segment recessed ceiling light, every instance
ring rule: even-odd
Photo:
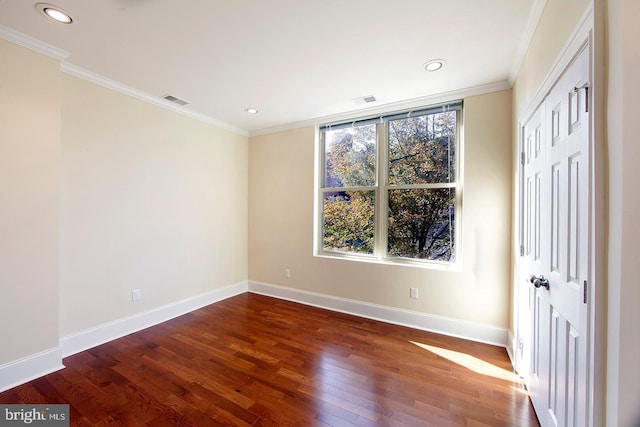
[[[446,62],[444,60],[440,59],[437,59],[429,61],[428,62],[424,64],[424,69],[427,71],[432,72],[437,71],[443,68]]]
[[[260,111],[258,109],[249,107],[251,108],[245,108],[245,110],[244,111],[249,114],[256,114]]]
[[[60,8],[56,6],[50,4],[44,3],[38,3],[35,8],[44,14],[49,18],[57,22],[65,24],[70,24],[74,21],[67,12]]]

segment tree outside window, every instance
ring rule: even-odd
[[[456,247],[456,216],[458,208],[457,139],[460,118],[461,102],[444,107],[440,106],[424,109],[416,113],[395,114],[344,124],[320,127],[322,167],[323,173],[319,192],[321,199],[319,216],[319,253],[341,255],[363,256],[378,259],[406,259],[450,263],[455,261]]]

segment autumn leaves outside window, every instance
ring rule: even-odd
[[[460,126],[461,102],[423,109],[419,112],[395,114],[342,124],[322,126],[320,130],[322,172],[319,191],[320,202],[318,236],[319,254],[356,255],[377,259],[406,259],[450,263],[456,260],[456,220],[458,213],[458,130]]]

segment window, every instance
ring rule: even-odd
[[[416,111],[391,114],[341,123],[321,126],[319,130],[320,149],[316,249],[317,254],[391,261],[416,261],[447,264],[455,263],[460,213],[459,205],[460,191],[458,168],[458,142],[462,101],[449,104],[425,108]]]

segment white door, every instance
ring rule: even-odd
[[[588,299],[586,293],[589,268],[589,211],[590,114],[588,108],[589,55],[586,47],[576,58],[555,84],[543,103],[522,129],[523,141],[523,244],[520,268],[522,276],[520,283],[521,304],[526,303],[528,317],[524,335],[528,349],[525,366],[527,383],[533,404],[542,426],[586,426],[588,417]]]

